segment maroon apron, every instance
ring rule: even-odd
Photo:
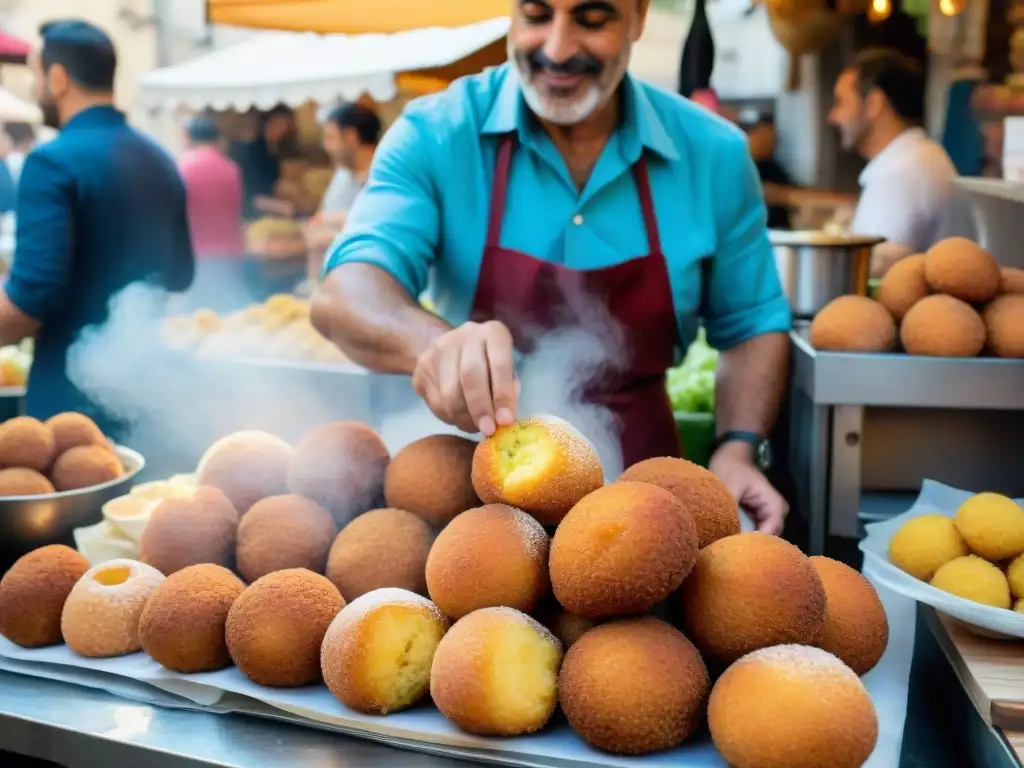
[[[474,321],[499,320],[511,330],[517,349],[528,352],[533,341],[547,331],[574,325],[586,328],[588,322],[572,309],[593,296],[620,325],[628,360],[624,370],[608,370],[582,394],[585,401],[605,405],[618,419],[625,468],[646,458],[681,455],[681,448],[665,383],[666,370],[673,365],[677,338],[676,317],[665,257],[662,251],[645,157],[641,157],[632,167],[650,253],[614,266],[591,270],[573,270],[500,246],[511,163],[518,139],[513,134],[500,139],[491,196],[488,230],[471,317]]]

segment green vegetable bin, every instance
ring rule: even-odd
[[[713,448],[715,436],[715,418],[713,413],[693,413],[677,411],[675,417],[677,431],[683,446],[685,458],[702,466],[707,467]]]

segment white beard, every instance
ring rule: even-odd
[[[557,125],[568,126],[583,122],[596,111],[603,101],[601,88],[596,84],[589,88],[583,97],[572,103],[557,103],[545,98],[536,87],[520,78],[522,91],[524,99],[531,110],[541,119]]]
[[[612,64],[611,78],[605,77],[605,83],[594,83],[577,101],[568,103],[563,100],[552,100],[545,97],[538,88],[531,83],[531,71],[522,69],[510,38],[508,46],[508,58],[519,81],[524,99],[530,109],[538,118],[557,125],[568,126],[583,122],[596,112],[616,89],[623,78],[628,67],[630,48],[626,48],[619,60]],[[606,83],[612,83],[611,87],[607,87]]]

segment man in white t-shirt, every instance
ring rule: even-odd
[[[365,184],[372,158],[381,135],[381,121],[372,109],[360,103],[347,103],[332,109],[323,123],[323,147],[335,165],[335,173],[321,203],[320,209],[310,222],[306,234],[309,251],[309,278],[315,281],[319,274],[324,252],[343,228],[348,210]]]
[[[859,178],[861,193],[851,227],[852,233],[884,237],[887,241],[874,249],[871,270],[873,277],[880,277],[900,258],[926,250],[949,232],[952,213],[953,183],[957,173],[944,148],[928,136],[922,128],[924,97],[924,80],[917,63],[893,49],[872,49],[861,52],[839,77],[834,90],[835,101],[828,122],[839,129],[844,148],[857,152],[868,162]]]

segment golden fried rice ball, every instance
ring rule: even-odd
[[[1020,555],[1012,560],[1009,564],[1006,570],[1006,575],[1010,590],[1013,597],[1019,599],[1024,597],[1024,555]]]
[[[24,496],[40,496],[54,493],[55,489],[51,482],[42,474],[36,470],[14,467],[0,470],[0,498]]]
[[[558,696],[558,675],[563,653],[559,642],[546,628],[527,615],[508,607],[493,607],[475,611],[456,622],[440,642],[435,653],[430,676],[430,694],[439,711],[465,732],[485,736],[513,736],[536,732],[545,726],[554,713]]]
[[[978,355],[984,348],[986,341],[986,330],[984,322],[976,310],[965,302],[948,295],[935,294],[920,301],[909,310],[903,320],[900,331],[901,341],[907,353],[912,355],[946,357],[972,357]]]
[[[696,522],[699,548],[702,548],[721,538],[740,533],[739,508],[736,499],[720,479],[707,469],[685,459],[662,457],[645,460],[631,466],[619,477],[620,481],[644,482],[659,486],[673,493]]]
[[[72,448],[78,446],[91,445],[109,446],[109,444],[99,426],[90,418],[84,414],[73,412],[64,412],[56,415],[47,420],[45,424],[54,436],[57,456]]]
[[[45,473],[51,466],[57,455],[55,438],[51,429],[35,418],[21,415],[0,424],[0,467],[18,467],[31,469]]]
[[[433,603],[419,595],[402,589],[384,588],[365,594],[345,606],[328,628],[321,650],[321,665],[326,686],[345,705],[359,712],[380,715],[406,709],[418,703],[429,691],[431,667],[437,647],[449,627],[449,621]]]
[[[955,523],[957,529],[971,551],[990,561],[997,561],[1014,557],[1024,553],[1024,510],[1011,498],[995,493],[980,493],[971,497],[961,505],[956,514]]]
[[[289,443],[273,435],[258,430],[246,430],[231,434],[217,441],[207,449],[199,463],[196,474],[196,484],[216,487],[223,491],[240,515],[245,515],[254,503],[264,498],[287,493],[287,472],[294,451]]]
[[[896,327],[893,318],[883,305],[867,297],[855,295],[839,296],[827,304],[814,318],[810,326],[809,339],[812,346],[818,350],[845,352],[887,352],[895,345]]]
[[[901,259],[891,266],[882,279],[875,298],[890,314],[897,322],[901,320],[913,305],[931,293],[925,274],[926,255],[916,254]]]
[[[480,501],[473,487],[471,476],[473,456],[476,446],[475,442],[459,436],[441,434],[426,437],[411,443],[397,453],[387,467],[384,480],[384,493],[387,506],[406,510],[418,515],[435,527],[442,528],[461,512],[479,506]]]
[[[982,316],[987,332],[987,345],[997,356],[1005,358],[1024,358],[1024,294],[1008,294],[996,298],[985,309]]]
[[[164,575],[145,563],[127,559],[120,559],[106,562],[93,567],[84,574],[71,590],[64,605],[61,620],[61,632],[68,647],[80,656],[98,658],[116,657],[138,651],[141,647],[138,630],[141,615],[150,596],[164,580]]]
[[[709,699],[708,718],[713,742],[729,765],[765,768],[860,768],[874,751],[878,734],[877,714],[869,694],[858,676],[833,655],[819,648],[797,645],[778,645],[753,652],[734,663],[716,682]]]
[[[613,753],[637,755],[674,748],[684,741],[700,726],[710,686],[708,672],[697,650],[682,633],[655,617],[611,621],[587,632],[567,651],[559,676],[559,701],[574,731],[594,747]]]
[[[889,558],[897,567],[920,580],[929,581],[939,567],[956,558],[969,554],[970,550],[958,530],[953,518],[935,514],[931,514],[913,518],[905,523],[890,539]]]
[[[404,510],[386,508],[367,512],[353,519],[338,535],[329,551],[326,574],[347,600],[353,600],[366,593],[383,588],[402,588],[425,596],[427,592],[425,569],[427,560],[434,538],[431,529],[424,520]]]
[[[170,576],[153,591],[140,617],[139,636],[142,650],[166,669],[184,674],[219,670],[232,664],[224,638],[226,617],[232,605],[245,589],[244,583],[228,569],[215,564],[199,564],[182,569]]]
[[[297,446],[288,473],[288,486],[291,492],[311,499],[331,512],[339,526],[344,526],[355,516],[381,505],[385,472],[390,460],[388,449],[378,434],[364,424],[350,421],[341,421],[325,425],[311,431]]]
[[[826,596],[826,616],[823,629],[817,645],[840,659],[859,675],[864,675],[876,666],[887,647],[889,628],[885,610],[874,586],[860,573],[840,562],[826,557],[816,556],[809,558],[822,582]]]
[[[198,487],[190,498],[166,498],[155,507],[141,535],[139,545],[139,559],[168,576],[191,565],[209,563],[231,568],[234,562],[239,515],[223,492],[215,487]]]
[[[998,567],[976,555],[968,555],[951,561],[940,567],[931,580],[932,586],[965,599],[999,608],[1011,609],[1011,596],[1007,578]]]
[[[337,527],[329,512],[311,500],[295,495],[271,496],[254,504],[238,526],[236,554],[237,570],[247,582],[253,582],[270,572],[294,568],[305,568],[317,573],[324,573],[329,551],[337,533]]]
[[[62,643],[61,615],[66,599],[74,586],[90,567],[88,560],[72,548],[62,545],[50,545],[33,550],[17,560],[0,581],[0,634],[15,644],[29,649]]]
[[[115,453],[106,446],[96,445],[86,445],[72,448],[60,455],[54,463],[51,473],[51,479],[57,491],[68,491],[97,486],[122,477],[126,471]]]
[[[235,601],[228,613],[225,628],[226,643],[232,659],[240,671],[256,684],[271,687],[299,687],[321,681],[320,648],[327,629],[346,603],[334,585],[324,577],[304,569],[289,569],[268,574],[249,586]]]
[[[821,581],[809,560],[799,549],[779,538],[759,532],[748,532],[721,539],[700,551],[695,567],[680,591],[688,634],[708,660],[729,663],[752,651],[774,645],[794,643],[812,645],[819,638],[826,616],[826,597]]]
[[[526,612],[533,611],[550,591],[548,572],[549,537],[543,528],[533,517],[518,509],[502,504],[490,504],[461,513],[437,536],[426,562],[426,582],[430,597],[447,616],[458,619],[478,609],[496,606],[507,606]]]
[[[551,543],[550,570],[552,589],[559,603],[569,612],[591,620],[645,613],[676,590],[689,573],[697,558],[697,530],[693,519],[673,493],[652,484],[620,481],[596,490],[577,503],[560,524]]]
[[[925,269],[926,278],[932,290],[972,303],[989,301],[1001,290],[1002,279],[999,264],[990,253],[977,244],[965,238],[956,237],[943,240],[932,246],[926,254]]]
[[[533,515],[544,526],[555,526],[581,498],[604,485],[604,474],[597,452],[584,436],[565,421],[552,416],[539,416],[499,429],[476,447],[472,465],[472,482],[478,496],[486,503],[503,503],[519,508]]]
[[[1008,267],[1001,267],[1001,292],[1005,294],[1024,294],[1024,269]]]

